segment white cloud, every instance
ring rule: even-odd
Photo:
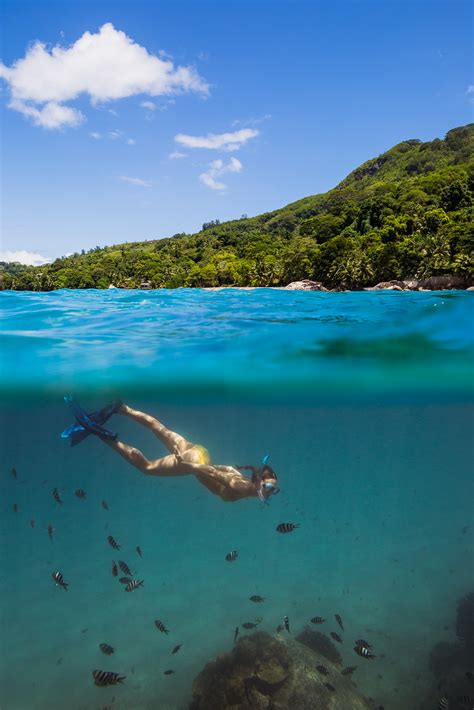
[[[122,137],[124,135],[123,131],[119,130],[120,129],[116,129],[114,130],[109,132],[108,135],[110,139],[115,140]]]
[[[90,132],[89,135],[92,138],[96,140],[100,140],[102,136],[101,135],[100,133],[96,132]]]
[[[127,140],[127,144],[130,145],[135,145],[136,142],[135,139],[130,138],[128,139]]]
[[[474,93],[474,85],[472,84],[468,86],[466,93],[469,94]]]
[[[78,125],[86,119],[79,110],[63,104],[86,94],[93,105],[140,94],[152,96],[168,95],[186,92],[195,92],[206,96],[209,92],[209,86],[193,67],[177,66],[168,58],[160,58],[151,54],[121,31],[116,30],[110,22],[102,26],[97,33],[86,32],[67,49],[57,44],[50,49],[38,40],[28,48],[23,58],[17,60],[9,67],[0,62],[0,75],[8,84],[11,95],[9,107],[22,113],[38,125],[51,129]]]
[[[120,180],[132,185],[142,187],[151,187],[152,183],[143,179],[126,176],[120,176],[119,178]]]
[[[140,107],[144,108],[150,111],[152,111],[156,110],[156,104],[150,101],[143,101],[140,103]]]
[[[177,151],[175,151],[169,154],[169,159],[175,160],[178,159],[182,159],[188,156],[187,155],[187,154]]]
[[[246,128],[232,133],[212,134],[205,136],[192,136],[184,134],[179,134],[175,136],[175,141],[180,144],[189,148],[201,148],[228,151],[234,151],[239,149],[249,140],[259,135],[259,130]]]
[[[0,261],[7,262],[15,262],[32,266],[40,266],[48,263],[52,260],[37,253],[25,251],[27,250],[11,251],[0,251]]]
[[[232,172],[237,173],[241,172],[243,167],[241,162],[232,156],[226,166],[222,160],[215,160],[210,163],[207,171],[199,175],[199,180],[208,187],[215,190],[224,190],[227,186],[223,183],[215,179],[226,173]]]

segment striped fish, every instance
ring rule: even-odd
[[[326,620],[323,618],[319,616],[316,616],[310,619],[311,623],[316,624],[321,624],[325,622]]]
[[[107,540],[109,544],[113,549],[120,550],[120,546],[111,534],[107,538]]]
[[[106,655],[112,655],[114,652],[114,648],[108,644],[104,643],[101,643],[99,646],[100,650]]]
[[[341,672],[342,675],[351,675],[357,668],[357,666],[352,666],[354,667],[348,666],[350,667],[345,667]]]
[[[120,568],[124,573],[124,574],[128,576],[132,576],[132,572],[128,566],[124,561],[119,560],[119,562],[118,564]]]
[[[283,622],[286,630],[287,630],[288,633],[290,633],[289,619],[287,615],[286,614],[283,618]]]
[[[61,586],[63,589],[67,591],[68,583],[65,582],[63,576],[61,572],[57,571],[57,572],[52,573],[52,577],[55,582],[57,586]]]
[[[360,656],[367,659],[372,659],[376,657],[366,646],[360,645],[356,645],[353,650]]]
[[[75,492],[76,497],[77,497],[80,499],[86,499],[86,494],[84,490],[82,489],[77,489]]]
[[[117,565],[113,559],[112,564],[112,576],[115,577],[118,575],[118,570]]]
[[[328,675],[329,672],[327,668],[323,665],[317,665],[315,669],[319,671],[318,672],[324,675]]]
[[[115,685],[124,681],[126,677],[115,672],[100,670],[94,670],[92,673],[94,679],[94,683],[98,686],[103,687],[113,685]]]
[[[125,588],[126,593],[127,592],[131,592],[144,585],[144,580],[131,580],[127,585]]]
[[[343,643],[343,641],[339,634],[338,634],[335,632],[330,632],[330,634],[331,638],[332,638],[339,643]]]
[[[122,584],[124,585],[128,585],[133,580],[129,577],[127,577],[123,576],[125,577],[120,577],[118,581]]]
[[[249,600],[255,603],[260,603],[264,601],[264,598],[259,595],[251,595],[253,596],[249,597]]]
[[[474,708],[474,700],[471,696],[463,695],[459,695],[461,696],[457,696],[456,700],[459,705],[463,707],[469,708],[471,710]]]
[[[344,629],[341,617],[339,614],[335,614],[335,619],[338,624],[343,631]]]
[[[154,621],[154,623],[157,629],[161,632],[167,634],[169,633],[169,631],[165,626],[162,621],[157,619],[157,620]]]
[[[143,557],[141,547],[137,545],[135,549],[136,549],[137,554],[142,558]]]
[[[441,698],[438,705],[438,710],[448,710],[449,706],[449,702],[447,697],[445,696]]]
[[[183,644],[177,644],[173,649],[171,653],[174,654],[175,654],[181,649],[182,645]]]
[[[57,488],[54,488],[52,492],[52,495],[58,504],[63,504],[63,501],[60,496],[59,492]]]
[[[276,527],[276,531],[280,533],[288,533],[293,531],[297,528],[300,527],[300,524],[288,523],[281,523]]]
[[[225,555],[225,560],[229,562],[232,562],[236,560],[238,556],[238,551],[234,550]]]

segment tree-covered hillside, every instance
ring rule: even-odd
[[[471,278],[474,274],[474,225],[472,208],[474,195],[474,124],[450,130],[445,138],[423,143],[418,140],[405,141],[359,167],[335,188],[326,193],[305,198],[273,212],[220,224],[217,220],[205,224],[200,232],[194,235],[178,234],[168,238],[95,249],[59,259],[43,267],[22,267],[17,264],[0,264],[0,288],[47,290],[59,288],[107,288],[111,283],[118,287],[134,288],[147,281],[152,287],[278,286],[306,278],[320,281],[329,287],[357,288],[392,279],[419,278],[442,274],[455,274]]]

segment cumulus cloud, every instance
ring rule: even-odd
[[[199,175],[199,180],[208,187],[215,190],[224,190],[227,186],[223,183],[215,179],[226,173],[240,173],[243,167],[241,162],[233,156],[226,165],[221,159],[212,161],[209,165],[207,171]]]
[[[26,52],[24,57],[16,61],[9,67],[0,62],[0,76],[8,84],[11,96],[9,107],[25,115],[37,125],[51,129],[78,125],[86,119],[78,109],[63,104],[86,94],[93,105],[141,94],[156,96],[193,92],[208,95],[209,86],[193,67],[175,65],[168,57],[162,58],[149,53],[146,48],[136,43],[123,32],[115,29],[111,22],[102,26],[97,33],[86,32],[73,44],[67,48],[57,45],[50,49],[37,40]]]
[[[101,135],[99,132],[90,132],[89,135],[92,138],[96,140],[100,140],[102,136]]]
[[[37,253],[29,252],[25,250],[11,251],[5,250],[7,251],[0,251],[0,261],[5,262],[14,262],[32,266],[41,266],[48,263],[52,260]]]
[[[152,186],[151,182],[138,178],[126,176],[121,176],[118,178],[122,181],[135,186],[144,187],[150,187]]]
[[[187,155],[187,154],[177,151],[175,151],[169,154],[169,159],[175,160],[178,159],[182,159],[188,156]]]
[[[150,111],[152,111],[156,110],[156,104],[151,101],[142,101],[140,104],[141,107],[146,109]]]
[[[228,151],[234,151],[239,149],[251,139],[259,135],[259,130],[247,128],[230,133],[214,134],[207,134],[207,136],[194,136],[183,134],[176,134],[175,141],[181,145],[191,148],[199,148]]]

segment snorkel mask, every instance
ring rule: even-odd
[[[263,504],[267,505],[269,504],[268,500],[270,496],[278,494],[280,490],[273,482],[264,480],[261,478],[259,487],[257,493],[260,500]],[[263,457],[262,462],[263,466],[262,473],[263,474],[267,465],[269,458],[270,458],[268,454]]]

